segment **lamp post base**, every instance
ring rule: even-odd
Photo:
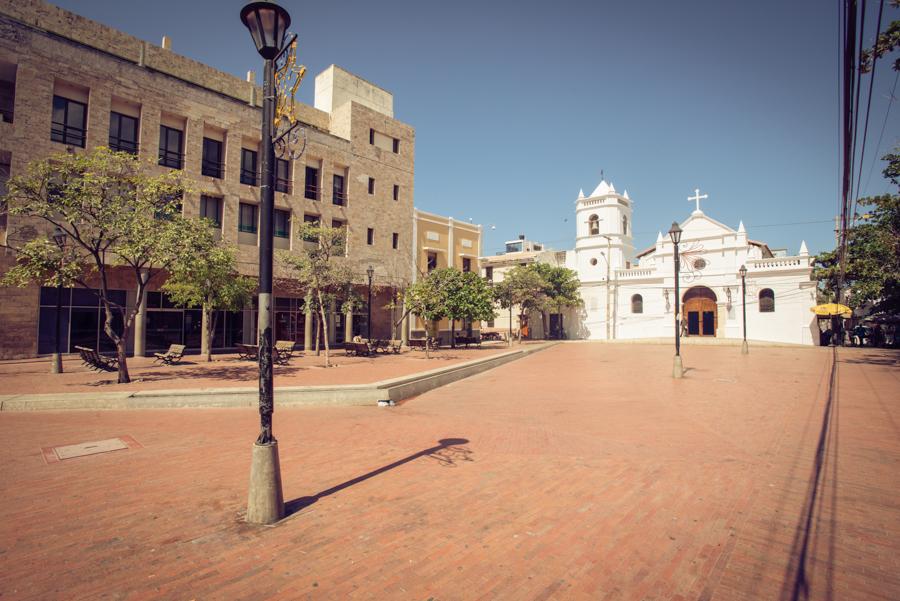
[[[680,355],[675,355],[673,363],[673,370],[672,377],[678,379],[682,378],[684,373],[683,367],[682,360]]]
[[[63,373],[62,361],[60,353],[53,353],[51,356],[51,361],[50,374],[58,374]]]
[[[284,517],[284,504],[277,442],[268,444],[253,444],[249,492],[246,522],[254,524],[273,524]]]
[[[741,354],[745,354],[743,355],[749,354],[749,350],[747,340],[742,340]]]

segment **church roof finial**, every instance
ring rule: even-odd
[[[800,249],[799,251],[799,255],[804,256],[809,256],[809,252],[804,239],[801,243]]]
[[[584,194],[583,189],[579,189],[578,198],[579,200],[585,198]]]

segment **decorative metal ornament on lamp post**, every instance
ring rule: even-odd
[[[56,290],[55,340],[54,341],[54,351],[51,358],[51,373],[58,374],[63,372],[62,360],[61,323],[62,280],[60,274]],[[63,266],[65,249],[67,239],[67,235],[58,225],[53,232],[52,237],[54,242],[60,250],[60,269]]]
[[[259,392],[260,434],[253,448],[247,515],[248,523],[271,524],[284,517],[284,506],[277,441],[274,436],[272,426],[272,415],[274,411],[272,328],[273,282],[274,169],[274,135],[276,112],[275,77],[275,61],[286,47],[286,34],[292,20],[285,9],[271,2],[253,2],[243,7],[240,13],[241,20],[248,29],[258,52],[264,60],[264,73],[261,140],[260,232],[258,322]]]
[[[674,246],[674,268],[675,282],[674,286],[675,306],[675,355],[673,365],[673,378],[682,378],[684,373],[682,361],[680,354],[680,338],[681,328],[679,278],[680,267],[679,250],[679,244],[681,240],[682,231],[677,222],[673,222],[669,232],[669,234]]]
[[[370,264],[366,271],[368,278],[368,298],[367,331],[367,338],[371,343],[372,337],[372,308],[371,310],[372,302],[372,286],[374,273],[374,269]]]
[[[748,354],[749,352],[747,337],[746,305],[746,279],[747,270],[743,263],[738,271],[742,281],[742,306],[743,328],[743,338],[741,352],[743,354]]]

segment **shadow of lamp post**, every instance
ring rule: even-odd
[[[273,133],[275,118],[275,60],[285,47],[287,30],[292,20],[285,9],[271,2],[253,2],[243,7],[240,13],[241,20],[248,29],[258,52],[264,60],[264,77],[261,133],[262,177],[260,188],[260,209],[259,290],[258,308],[259,406],[261,431],[253,449],[246,521],[258,524],[272,524],[285,516],[277,442],[272,431],[272,416],[274,408],[272,345],[273,226],[274,216],[274,154]]]
[[[368,279],[368,298],[367,321],[367,338],[371,343],[372,337],[372,286],[374,273],[374,269],[370,264],[366,271]]]
[[[59,280],[56,288],[56,302],[55,331],[54,350],[51,360],[51,373],[56,374],[63,373],[62,359],[61,322],[61,312],[62,292],[63,290],[61,274],[58,275]],[[66,233],[58,226],[54,230],[52,237],[54,242],[60,250],[60,270],[62,270],[67,239]]]
[[[742,310],[743,332],[743,338],[741,350],[741,354],[748,354],[749,352],[747,338],[746,306],[746,277],[747,271],[746,266],[742,264],[739,270],[739,274],[742,281]]]
[[[677,222],[673,222],[669,232],[669,234],[674,246],[674,273],[675,277],[674,284],[675,308],[674,316],[675,320],[675,355],[673,365],[673,378],[682,378],[684,373],[682,361],[680,354],[680,339],[681,327],[680,304],[680,272],[679,244],[682,236],[682,231]]]

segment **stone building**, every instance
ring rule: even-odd
[[[411,281],[415,281],[436,269],[450,267],[454,267],[464,272],[481,273],[482,229],[481,225],[414,209],[413,234],[416,243],[412,258]],[[410,324],[410,335],[414,338],[425,338],[425,322],[416,316]],[[456,332],[466,335],[472,335],[480,331],[481,323],[456,323]],[[436,333],[444,343],[449,343],[450,321],[445,319],[437,324]]]
[[[130,152],[156,164],[155,170],[183,169],[194,191],[183,199],[184,215],[211,218],[221,238],[237,247],[241,273],[257,275],[261,93],[249,73],[246,81],[172,52],[166,40],[160,47],[38,0],[0,0],[0,179],[21,174],[29,162],[63,152],[78,152],[101,145]],[[295,162],[280,161],[276,167],[275,247],[289,252],[301,248],[295,225],[305,220],[348,228],[347,258],[364,286],[366,265],[375,265],[378,282],[404,283],[411,279],[414,250],[413,216],[415,129],[394,118],[392,93],[333,65],[303,85],[315,85],[315,106],[299,105],[297,113],[309,139],[303,156]],[[22,289],[0,288],[0,358],[31,356],[52,350],[53,291],[33,287]],[[175,308],[153,282],[129,347],[139,354],[179,342],[200,347],[199,310]],[[95,294],[77,288],[64,293],[65,345],[112,348],[103,332]],[[314,325],[305,313],[303,298],[284,285],[286,277],[276,261],[275,337],[309,344]],[[255,339],[256,315],[252,307],[220,318],[214,349]],[[389,286],[377,286],[373,310],[374,336],[390,334]],[[14,244],[38,232],[21,218],[1,216],[0,242]],[[121,274],[113,274],[114,287],[130,307],[136,305],[134,286]],[[327,336],[339,343],[347,333],[346,316],[334,315]],[[11,251],[0,252],[0,274],[15,260]],[[247,63],[259,60],[247,38]],[[359,326],[367,311],[350,318]]]

